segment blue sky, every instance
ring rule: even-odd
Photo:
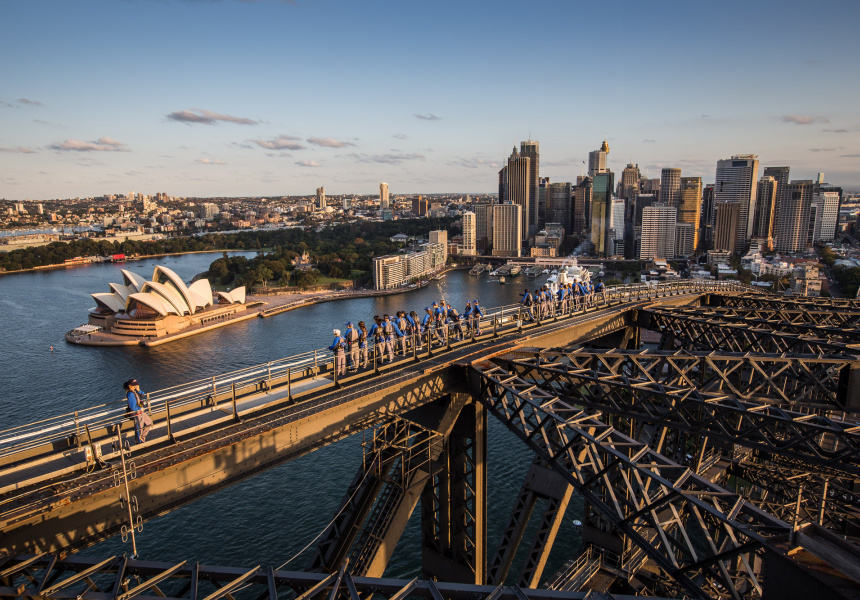
[[[740,153],[758,153],[762,165],[791,165],[793,178],[810,178],[822,170],[829,182],[860,190],[860,1],[778,2],[561,1],[557,2],[344,2],[332,0],[129,0],[87,1],[5,0],[0,13],[0,198],[39,199],[136,192],[191,196],[310,194],[322,184],[330,194],[376,192],[380,181],[389,181],[391,193],[494,192],[501,160],[518,141],[530,138],[541,143],[541,174],[555,181],[575,180],[588,154],[608,136],[611,168],[619,173],[630,160],[654,178],[662,167],[681,167],[684,174],[713,181],[716,160]]]

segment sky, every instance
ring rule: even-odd
[[[792,179],[808,179],[823,171],[827,182],[860,191],[860,4],[857,0],[779,1],[523,1],[351,2],[335,0],[2,0],[0,14],[0,199],[33,200],[137,192],[199,197],[309,195],[322,185],[328,194],[377,194],[381,180],[389,183],[391,194],[496,192],[500,163],[522,139],[540,141],[540,174],[554,181],[576,181],[590,152],[609,140],[609,167],[618,174],[631,161],[652,178],[664,167],[681,167],[683,175],[713,181],[717,160],[736,154],[757,154],[763,166],[790,165]]]

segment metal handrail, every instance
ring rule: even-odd
[[[161,389],[147,395],[150,411],[167,410],[168,402],[172,410],[217,397],[222,389],[224,393],[234,384],[239,388],[259,382],[263,375],[269,380],[309,368],[334,366],[334,358],[327,349],[315,349],[265,363]],[[123,399],[0,430],[0,458],[50,443],[66,439],[75,434],[80,438],[86,424],[93,430],[116,423],[117,419],[126,417],[126,401]],[[623,302],[662,297],[681,292],[728,291],[751,291],[749,287],[735,281],[708,281],[683,280],[651,284],[624,284],[607,288],[605,300],[597,292],[591,296],[589,308],[619,300]],[[520,303],[484,309],[484,315],[478,322],[484,336],[499,329],[506,331],[522,326],[522,318],[527,311]],[[451,339],[452,324],[447,324],[446,341]],[[461,326],[470,326],[470,320],[461,315]],[[444,352],[446,348],[438,348],[434,353]],[[572,316],[578,313],[572,310],[566,316]],[[584,309],[580,303],[579,312]]]

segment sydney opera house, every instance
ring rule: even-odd
[[[124,280],[123,284],[109,283],[111,292],[91,294],[97,305],[90,310],[88,323],[93,330],[97,328],[106,333],[123,336],[144,337],[156,337],[176,333],[195,325],[205,325],[225,319],[245,310],[245,288],[241,287],[228,292],[217,292],[214,296],[208,280],[200,279],[187,286],[175,272],[164,266],[156,266],[149,282],[127,268],[122,270]]]

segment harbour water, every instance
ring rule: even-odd
[[[449,272],[445,278],[415,292],[386,297],[355,299],[320,304],[265,319],[255,319],[154,348],[132,347],[93,348],[66,344],[63,333],[86,322],[86,312],[94,304],[89,293],[109,291],[108,282],[122,282],[121,268],[129,268],[149,279],[156,264],[169,266],[188,282],[220,255],[208,253],[147,259],[121,264],[96,264],[68,269],[0,276],[0,304],[7,340],[0,377],[0,429],[122,398],[121,382],[135,376],[147,392],[330,345],[332,328],[343,328],[347,320],[371,322],[373,315],[412,309],[422,315],[424,307],[444,298],[461,311],[467,300],[479,299],[485,308],[517,302],[522,289],[544,282],[520,277],[505,285],[461,271]],[[314,539],[331,520],[361,460],[361,436],[354,436],[206,497],[146,524],[137,539],[141,557],[154,560],[187,560],[213,564],[280,566],[310,544],[310,548],[286,567],[302,570],[308,562]],[[498,541],[532,456],[529,450],[491,416],[488,443],[488,536],[490,553]],[[416,509],[385,576],[414,578],[420,571],[420,510]],[[577,507],[565,521],[546,574],[552,574],[579,544],[572,522],[579,511]],[[132,551],[117,537],[83,552],[103,556]],[[534,517],[543,509],[539,503]]]

